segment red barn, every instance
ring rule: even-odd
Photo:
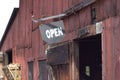
[[[120,30],[120,9],[119,0],[20,0],[20,9],[16,8],[14,9],[0,44],[0,50],[4,52],[4,66],[13,63],[17,63],[21,64],[22,74],[22,80],[81,80],[85,79],[86,80],[120,80],[120,37],[119,38]],[[63,27],[58,27],[56,28],[57,24]],[[46,40],[44,35],[46,35],[48,42]],[[47,28],[51,28],[50,29],[46,31]],[[34,14],[34,20],[32,17]],[[39,28],[43,28],[42,30]],[[45,27],[45,31],[43,30]],[[62,35],[62,37],[59,36]]]

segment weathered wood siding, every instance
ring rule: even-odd
[[[34,61],[34,80],[38,80],[39,72],[38,64],[38,60],[44,60],[46,59],[45,50],[47,46],[47,45],[41,38],[41,37],[38,25],[54,21],[56,20],[50,20],[38,23],[34,23],[31,19],[32,15],[34,15],[36,20],[37,19],[43,17],[51,16],[54,15],[59,14],[72,7],[76,4],[84,0],[20,0],[20,8],[18,13],[12,25],[10,26],[12,26],[7,35],[2,46],[2,48],[1,50],[5,51],[9,49],[12,49],[13,51],[13,62],[16,63],[21,63],[22,65],[22,80],[27,80],[28,73],[26,72],[28,71],[27,66],[28,68],[27,63],[30,61]],[[120,4],[119,6],[120,0],[97,0],[95,3],[70,16],[65,18],[64,21],[66,33],[65,39],[63,41],[71,40],[77,38],[78,36],[78,29],[86,26],[92,24],[91,15],[91,8],[95,8],[96,10],[96,19],[97,23],[98,21],[107,20],[104,23],[105,23],[106,29],[111,28],[112,28],[112,31],[107,30],[104,34],[103,39],[103,45],[106,44],[104,51],[106,60],[105,65],[105,70],[107,75],[105,75],[105,79],[104,80],[118,80],[120,79],[119,75],[120,69],[120,53],[119,49],[120,41],[119,33],[120,33],[119,25],[120,17],[118,17],[120,14]],[[111,18],[112,17],[118,18],[116,19],[109,20],[110,17]],[[112,76],[112,79],[111,78],[110,76]],[[107,19],[108,18],[108,20],[105,19]],[[117,22],[117,26],[116,24]],[[112,74],[111,72],[112,70]]]
[[[118,72],[120,71],[120,51],[119,53],[120,47],[120,41],[119,43],[120,37],[119,38],[120,28],[120,22],[119,24],[120,20],[120,17],[115,17],[113,18],[114,17],[107,19],[104,21],[104,26],[105,26],[103,30],[102,38],[103,42],[102,40],[103,44],[102,43],[103,47],[102,45],[103,57],[103,62],[104,60],[103,65],[103,70],[104,68],[103,76],[104,80],[119,80],[120,78],[120,76]]]

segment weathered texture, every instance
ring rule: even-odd
[[[22,80],[27,80],[28,78],[28,62],[33,61],[34,61],[34,80],[38,80],[39,74],[38,60],[46,60],[46,56],[45,51],[47,47],[47,43],[42,40],[39,29],[38,25],[52,22],[57,20],[61,20],[61,18],[59,19],[50,20],[38,23],[34,23],[31,19],[32,15],[36,16],[34,18],[36,19],[44,17],[56,15],[66,11],[68,9],[72,7],[78,3],[84,1],[82,0],[20,0],[20,8],[15,19],[11,25],[11,28],[9,29],[7,34],[1,46],[1,50],[5,52],[10,49],[12,49],[13,53],[13,63],[20,63],[22,66]],[[70,41],[74,42],[74,39],[79,38],[78,35],[78,29],[85,27],[92,24],[91,15],[91,9],[94,8],[96,9],[96,22],[102,21],[104,25],[103,29],[102,38],[102,49],[103,53],[102,57],[103,63],[103,80],[119,80],[120,78],[119,74],[120,70],[120,36],[119,38],[120,30],[120,26],[119,28],[120,22],[120,16],[119,18],[120,12],[120,4],[119,6],[120,1],[118,0],[96,0],[96,2],[70,16],[63,18],[64,23],[66,32],[65,39],[61,42]],[[59,79],[62,80],[72,80],[74,76],[73,76],[71,72],[75,70],[69,70],[74,67],[72,65],[73,60],[70,61],[70,67],[69,64],[63,65],[58,66],[60,67],[54,66],[55,71],[59,67],[60,73],[56,72],[57,76],[62,78]],[[66,75],[64,79],[63,73],[64,74],[69,73],[67,72],[70,72],[70,74]],[[62,74],[63,77],[59,76],[58,75],[58,74]],[[74,51],[70,52],[74,54]],[[71,75],[73,77],[68,77]],[[72,59],[73,57],[69,58]],[[72,47],[71,47],[71,48],[75,49]],[[65,73],[62,72],[66,71],[65,72]]]
[[[114,18],[110,18],[104,21],[104,25],[102,37],[103,42],[102,46],[103,54],[103,70],[104,68],[103,72],[103,76],[105,80],[115,80],[113,79],[118,80],[120,79],[118,75],[118,73],[120,69],[120,67],[118,67],[120,62],[119,60],[120,56],[119,51],[119,47],[120,43],[119,42],[120,38],[118,37],[120,32],[120,26],[119,28],[120,22],[119,24],[120,20],[120,17],[116,17]]]

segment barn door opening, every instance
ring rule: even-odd
[[[102,80],[102,54],[101,50],[102,52],[101,45],[101,35],[99,35],[101,34],[89,37],[83,39],[79,39],[78,43],[79,45],[79,74],[80,72],[79,76],[80,80]]]

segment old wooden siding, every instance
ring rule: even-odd
[[[19,44],[19,47],[24,47],[28,46],[31,47],[32,37],[32,32],[36,31],[36,29],[38,29],[39,24],[49,23],[47,21],[40,23],[33,23],[31,20],[31,16],[34,15],[35,15],[35,19],[36,19],[47,16],[51,16],[57,14],[59,14],[63,12],[67,9],[70,8],[79,2],[83,1],[81,0],[49,0],[49,3],[48,1],[40,0],[32,1],[34,0],[20,0],[20,9],[18,14],[12,26],[13,26],[9,32],[6,38],[6,39],[3,46],[6,44],[8,48],[15,46]],[[89,7],[85,8],[71,16],[68,17],[64,19],[65,25],[66,30],[68,35],[72,33],[71,32],[81,27],[87,26],[87,25],[91,24],[91,6],[96,8],[97,20],[98,21],[100,21],[106,19],[106,18],[115,16],[116,12],[117,12],[118,15],[119,13],[120,8],[118,4],[119,2],[119,0],[97,0],[96,3],[95,3]],[[12,38],[10,37],[8,36],[12,36]],[[52,20],[49,21],[52,22]],[[6,41],[6,40],[10,40],[8,41]],[[112,11],[115,10],[117,11]],[[8,46],[11,45],[13,46]],[[39,34],[38,32],[37,34]]]
[[[120,17],[116,17],[112,19],[112,23],[113,22],[111,25],[112,27],[111,31],[113,32],[111,32],[112,40],[112,66],[113,64],[112,69],[113,73],[112,71],[113,78],[111,79],[119,80],[120,78],[120,76],[118,72],[120,72],[120,51],[119,53],[120,49],[120,39],[119,35],[120,31]]]
[[[118,80],[120,79],[118,71],[119,73],[120,69],[120,59],[119,61],[120,57],[120,53],[119,55],[120,51],[119,53],[120,45],[119,47],[120,43],[119,41],[120,39],[119,35],[120,31],[120,26],[119,28],[120,22],[120,17],[116,17],[114,18],[110,18],[104,21],[104,25],[105,27],[103,29],[102,38],[103,42],[102,46],[103,56],[103,76],[104,80]]]
[[[11,49],[13,50],[13,62],[17,63],[21,63],[22,66],[23,80],[27,80],[27,62],[34,61],[34,79],[37,80],[39,80],[35,78],[38,78],[39,74],[38,65],[38,60],[41,60],[46,59],[45,50],[47,45],[41,38],[40,32],[38,27],[41,23],[42,24],[46,23],[51,22],[56,20],[50,20],[39,23],[33,23],[31,19],[32,15],[34,15],[36,20],[37,19],[43,17],[51,16],[54,15],[59,14],[72,7],[76,4],[84,0],[20,0],[20,8],[16,18],[11,26],[12,26],[7,35],[3,44],[2,49],[4,51]],[[65,18],[64,21],[66,31],[66,35],[64,41],[70,40],[74,39],[78,37],[78,29],[82,27],[86,27],[88,25],[92,24],[91,21],[91,8],[96,8],[96,21],[101,21],[111,17],[118,16],[120,15],[120,4],[119,6],[120,1],[118,0],[97,0],[96,3],[93,4],[70,16]],[[120,46],[117,44],[120,44],[119,41],[120,40],[119,35],[120,30],[118,26],[119,26],[119,17],[116,19],[109,19],[104,22],[106,31],[104,33],[103,39],[104,39],[103,43],[108,45],[102,47],[106,54],[104,54],[105,56],[106,62],[104,63],[105,65],[105,72],[107,77],[105,77],[105,80],[114,80],[113,78],[117,78],[115,80],[119,80],[120,79],[119,77],[120,67],[119,56],[120,56],[119,52],[119,48]],[[111,30],[106,30],[110,28]],[[115,33],[110,33],[113,31]],[[117,24],[114,28],[114,26],[117,23]],[[110,76],[112,76],[112,79],[111,78]],[[112,74],[111,72],[112,70]]]

